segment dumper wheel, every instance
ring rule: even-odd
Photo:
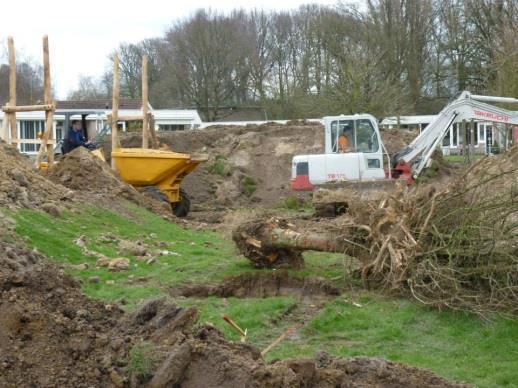
[[[156,200],[165,202],[169,203],[168,197],[161,190],[154,186],[145,186],[143,192],[144,190],[144,194]]]
[[[180,189],[180,201],[176,203],[172,204],[172,206],[173,214],[178,217],[185,217],[189,213],[190,207],[190,199],[186,191],[181,188]]]

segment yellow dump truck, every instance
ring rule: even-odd
[[[209,158],[205,155],[193,155],[168,151],[152,149],[134,148],[121,148],[113,151],[111,156],[115,163],[116,169],[123,180],[134,187],[141,188],[151,196],[157,199],[169,202],[175,215],[179,217],[185,217],[190,209],[190,200],[187,194],[181,187],[182,180],[200,164]]]

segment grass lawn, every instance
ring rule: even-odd
[[[349,290],[319,311],[315,309],[313,318],[302,327],[294,317],[300,309],[296,297],[279,297],[262,299],[214,298],[197,299],[189,298],[178,298],[174,301],[183,306],[197,305],[200,310],[200,322],[211,322],[225,333],[228,339],[238,341],[238,336],[220,317],[226,313],[248,330],[248,342],[263,348],[290,326],[297,326],[296,335],[283,342],[268,355],[268,359],[313,355],[316,351],[323,350],[335,355],[352,356],[382,356],[389,359],[428,368],[445,377],[470,382],[482,387],[518,387],[518,322],[495,317],[489,322],[484,322],[472,315],[431,310],[407,300],[386,297],[372,293],[360,291],[347,274],[351,261],[340,256],[321,253],[306,254],[306,269],[290,272],[296,276],[319,276],[331,279]],[[116,214],[101,208],[87,207],[80,208],[78,214],[66,213],[58,219],[37,211],[23,209],[10,214],[17,222],[16,233],[25,237],[29,246],[36,248],[48,257],[65,265],[68,272],[82,280],[84,293],[90,297],[113,301],[124,301],[126,309],[131,311],[146,299],[159,296],[169,297],[169,290],[176,285],[187,282],[217,282],[228,276],[254,271],[245,260],[237,255],[232,242],[213,232],[187,230],[128,203],[128,215]],[[131,266],[127,271],[113,273],[104,268],[95,268],[95,258],[84,256],[74,240],[81,235],[85,236],[88,249],[98,251],[110,257],[121,257],[116,244],[97,241],[99,237],[108,233],[122,239],[143,241],[152,249],[168,250],[177,253],[159,257],[156,263],[149,265],[130,256]],[[92,276],[98,276],[102,281],[96,285],[87,281]],[[73,266],[88,262],[89,269],[78,270]]]

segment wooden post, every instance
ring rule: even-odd
[[[9,104],[11,106],[16,106],[16,63],[15,54],[14,41],[12,37],[8,37],[8,50],[9,72],[9,97],[10,95]],[[11,143],[16,145],[18,137],[17,132],[16,114],[11,112],[8,116],[11,132]]]
[[[149,120],[148,113],[148,59],[147,55],[143,55],[142,60],[142,76],[141,74],[142,82],[142,107],[143,113],[142,136],[142,148],[148,148]]]
[[[8,104],[3,107],[2,108],[3,111],[7,113],[24,112],[45,111],[49,111],[53,109],[54,108],[52,104],[36,105],[13,106],[12,106]]]
[[[113,58],[114,64],[113,82],[112,101],[111,129],[112,131],[112,151],[113,151],[121,147],[119,145],[118,134],[118,129],[117,125],[118,119],[119,97],[120,90],[119,73],[119,57],[115,54]],[[114,170],[115,168],[115,162],[114,158],[111,158],[111,165]]]
[[[53,104],[51,84],[50,67],[49,52],[48,37],[46,34],[43,38],[43,56],[44,78],[44,105],[52,105],[53,109],[45,111],[46,120],[45,121],[45,131],[42,137],[41,145],[36,160],[36,167],[38,168],[41,162],[42,157],[46,150],[47,153],[48,166],[51,167],[54,161],[54,156],[53,145],[47,142],[53,138],[54,111],[55,107]]]

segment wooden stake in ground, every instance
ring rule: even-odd
[[[114,55],[113,59],[114,65],[113,81],[112,102],[111,128],[112,134],[112,151],[120,148],[118,137],[118,128],[117,124],[118,120],[119,96],[120,91],[119,70],[119,59],[117,55]],[[111,162],[112,168],[115,169],[115,161],[112,157]]]
[[[261,356],[263,356],[263,357],[272,349],[276,346],[282,341],[289,335],[295,331],[295,328],[291,327],[293,328],[289,328],[283,333],[274,341],[267,347],[263,350],[261,352]]]
[[[223,317],[223,321],[224,320],[233,328],[239,333],[240,337],[240,341],[244,343],[245,341],[246,343],[246,338],[247,334],[246,330],[242,330],[231,318],[226,315],[224,316]]]
[[[148,113],[148,59],[147,55],[143,55],[142,60],[142,108],[143,112],[142,135],[142,148],[148,148],[149,120]]]
[[[9,97],[10,95],[9,104],[11,106],[16,106],[17,99],[16,96],[16,63],[15,54],[14,41],[12,37],[8,37],[8,50],[9,72]],[[16,145],[18,137],[17,132],[16,114],[12,113],[6,114],[9,120],[10,127],[11,133],[11,143]]]
[[[53,138],[54,112],[55,106],[52,97],[49,54],[48,36],[43,36],[43,54],[44,76],[44,101],[45,105],[49,105],[53,108],[45,111],[46,120],[45,121],[45,131],[43,135],[41,145],[36,160],[37,169],[40,165],[42,157],[45,151],[47,152],[48,166],[51,167],[54,161],[54,156],[53,145],[47,142]]]

